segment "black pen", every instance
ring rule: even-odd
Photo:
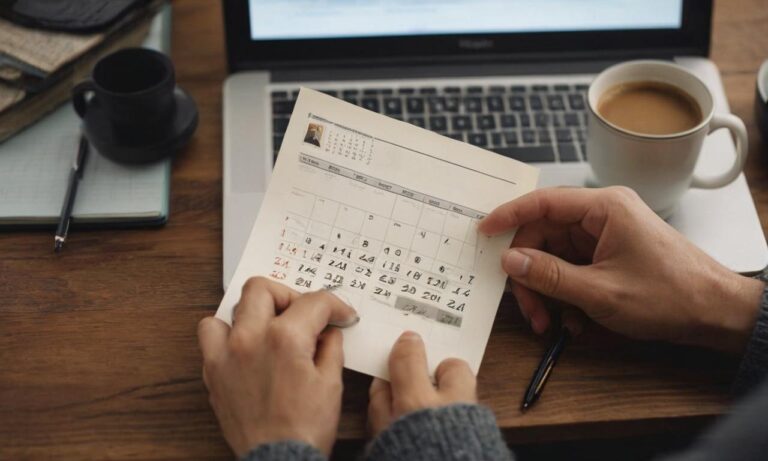
[[[71,219],[72,212],[79,182],[82,177],[89,148],[89,144],[85,136],[81,135],[79,145],[77,156],[70,172],[66,194],[63,202],[59,221],[54,240],[54,249],[57,253],[62,249],[67,237]]]
[[[569,330],[563,326],[557,339],[549,348],[542,359],[527,389],[521,405],[521,411],[526,411],[538,400],[549,377],[557,361],[569,340],[571,336]]]

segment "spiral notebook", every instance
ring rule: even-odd
[[[58,221],[70,169],[76,155],[79,136],[80,121],[70,104],[65,104],[29,128],[0,145],[0,228],[55,226]],[[73,211],[73,225],[86,226],[160,225],[166,221],[169,211],[171,160],[151,165],[133,166],[120,165],[105,158],[92,149],[89,154]],[[169,50],[170,9],[166,6],[155,19],[144,46],[165,51]]]

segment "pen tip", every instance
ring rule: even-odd
[[[530,408],[530,404],[529,402],[525,402],[521,404],[520,410],[521,412],[525,412]]]

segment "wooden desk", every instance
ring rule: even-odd
[[[5,459],[140,459],[232,459],[221,437],[200,378],[201,364],[196,341],[197,320],[213,312],[221,297],[221,84],[226,75],[220,4],[209,0],[175,1],[173,52],[180,84],[194,95],[201,109],[201,126],[191,146],[174,164],[171,220],[163,229],[73,233],[63,255],[51,253],[51,232],[0,234],[0,458]],[[479,378],[481,400],[493,407],[509,439],[515,443],[628,435],[694,428],[723,412],[728,402],[728,386],[737,360],[696,351],[630,342],[594,329],[568,350],[539,405],[523,418],[517,410],[521,395],[544,346],[521,322],[512,299],[504,298]],[[761,0],[717,1],[712,56],[721,69],[733,111],[748,123],[752,145],[747,173],[765,230],[768,225],[768,170],[763,162],[752,113],[754,76],[761,60],[768,57],[768,11]],[[345,440],[363,437],[368,378],[348,373],[340,437]]]

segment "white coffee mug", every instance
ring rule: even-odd
[[[722,187],[734,181],[742,171],[748,152],[747,132],[744,123],[736,116],[729,114],[715,114],[712,95],[704,83],[682,67],[668,62],[658,61],[631,61],[610,67],[597,76],[588,90],[589,117],[587,146],[588,160],[593,172],[595,180],[599,186],[624,185],[635,190],[640,196],[656,213],[665,218],[672,214],[682,195],[690,188],[712,189]],[[624,129],[606,120],[598,111],[600,99],[609,90],[620,84],[646,81],[660,82],[674,86],[691,96],[699,104],[703,120],[695,127],[683,132],[664,135],[643,134]],[[729,170],[713,177],[701,177],[693,173],[704,141],[708,134],[720,128],[727,128],[732,132],[736,141],[736,159]]]

